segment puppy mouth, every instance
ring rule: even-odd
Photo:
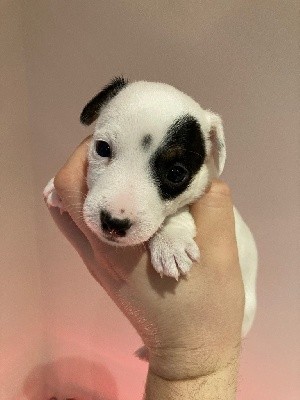
[[[104,238],[110,242],[117,243],[119,243],[120,236],[117,232],[113,231],[111,231],[108,233],[103,234]]]
[[[87,225],[96,236],[100,239],[111,244],[113,243],[116,244],[120,244],[120,242],[121,236],[115,231],[112,230],[104,232],[98,225],[93,222],[89,220],[87,220],[86,223]]]
[[[121,246],[123,247],[141,244],[149,239],[147,236],[147,238],[143,238],[137,239],[138,238],[133,239],[133,237],[129,234],[124,235],[120,235],[120,232],[113,231],[107,232],[103,232],[101,229],[101,232],[99,236],[102,240],[112,245]]]

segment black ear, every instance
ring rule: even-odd
[[[96,120],[99,115],[101,108],[106,104],[124,88],[128,83],[128,81],[122,77],[116,77],[107,85],[94,97],[90,100],[84,108],[80,116],[80,122],[85,125],[90,125]]]

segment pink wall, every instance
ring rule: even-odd
[[[1,257],[0,266],[1,271],[0,286],[0,400],[13,399],[22,385],[29,370],[40,362],[43,343],[43,322],[41,305],[42,300],[40,284],[40,277],[42,271],[38,255],[36,239],[36,225],[34,175],[32,164],[32,149],[29,138],[28,99],[23,32],[20,16],[21,9],[18,2],[1,2],[0,21],[0,124],[1,128],[0,141],[0,250]]]
[[[228,157],[224,177],[232,187],[236,204],[254,232],[259,246],[260,264],[258,287],[258,312],[255,326],[245,341],[240,377],[239,398],[245,400],[297,400],[300,394],[299,311],[299,266],[300,220],[298,79],[299,69],[296,1],[265,0],[258,2],[241,0],[209,1],[89,1],[31,0],[24,2],[3,0],[0,30],[4,32],[5,60],[1,84],[4,89],[4,108],[1,138],[7,157],[1,152],[1,162],[5,191],[0,230],[7,243],[1,264],[4,276],[0,299],[5,311],[0,318],[1,346],[6,358],[1,358],[0,393],[5,400],[25,399],[34,400],[46,399],[52,395],[88,400],[111,399],[127,400],[140,399],[147,367],[131,355],[141,342],[132,328],[85,269],[76,253],[62,237],[50,219],[42,201],[41,192],[44,185],[63,163],[68,155],[84,136],[92,131],[79,126],[79,114],[86,100],[114,76],[120,74],[136,79],[164,81],[174,85],[190,94],[204,106],[220,113],[224,119],[228,148]],[[13,357],[14,347],[25,353],[36,340],[37,345],[26,357]],[[23,256],[30,247],[31,259]],[[9,360],[11,367],[5,370],[5,360]],[[17,245],[19,257],[12,256]],[[21,331],[28,332],[24,341]]]

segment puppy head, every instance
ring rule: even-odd
[[[96,121],[96,126],[89,150],[87,183],[89,191],[84,206],[84,218],[88,226],[103,240],[120,246],[133,245],[146,241],[159,229],[166,217],[176,212],[179,208],[191,203],[201,196],[212,178],[221,174],[224,166],[226,154],[222,124],[219,116],[203,109],[190,97],[169,85],[142,81],[129,83],[122,78],[116,78],[86,105],[81,115],[81,122],[88,125]]]

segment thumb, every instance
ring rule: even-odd
[[[93,251],[91,246],[88,240],[82,231],[78,227],[67,212],[61,213],[59,209],[55,207],[49,207],[49,211],[54,221],[62,233],[75,249],[84,262],[87,263],[93,258]]]
[[[235,229],[235,224],[232,200],[229,187],[223,182],[219,180],[214,180],[209,189],[196,203],[191,206],[191,212],[194,218],[197,228],[197,236],[196,240],[198,244],[204,260],[209,258],[208,263],[213,261],[213,265],[221,267],[233,265],[238,265],[238,259]]]

